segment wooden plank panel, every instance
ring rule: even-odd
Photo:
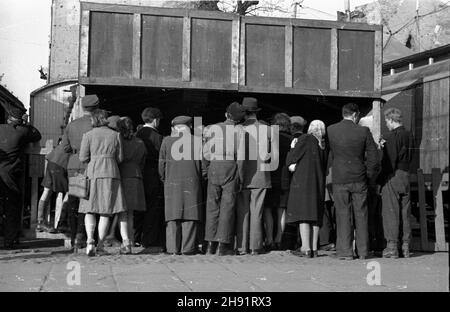
[[[318,29],[294,27],[294,88],[303,89],[301,88],[318,89],[330,89],[331,57],[330,53],[331,43],[330,44],[331,33],[331,29]]]
[[[382,84],[382,61],[383,45],[382,32],[380,31],[375,31],[374,36],[375,43],[374,44],[374,90],[379,91],[381,90]]]
[[[239,56],[240,34],[240,18],[239,18],[232,21],[232,36],[231,57],[231,83],[238,83],[239,81]]]
[[[433,193],[434,197],[433,198],[435,212],[436,216],[434,221],[435,223],[436,247],[435,250],[440,251],[449,251],[446,248],[445,233],[444,216],[443,209],[442,186],[441,182],[442,178],[441,170],[438,168],[433,168],[432,173],[433,183],[432,181]]]
[[[379,100],[374,100],[372,103],[373,124],[372,129],[372,134],[377,145],[381,136],[381,101]]]
[[[286,25],[285,28],[285,87],[288,88],[292,88],[293,84],[293,50],[293,27],[290,25]]]
[[[439,157],[439,142],[440,138],[438,125],[440,105],[439,105],[441,93],[440,90],[440,81],[433,81],[428,83],[430,86],[430,103],[429,107],[430,111],[429,118],[429,124],[431,132],[430,143],[430,147],[429,151],[431,155],[431,168],[440,168]]]
[[[182,68],[182,80],[185,81],[190,81],[191,79],[191,43],[192,45],[191,38],[191,19],[188,15],[183,18],[183,41]]]
[[[431,173],[431,169],[432,155],[430,151],[431,147],[432,130],[430,127],[430,84],[426,82],[423,86],[423,96],[422,119],[417,121],[422,122],[422,138],[420,146],[421,157],[420,162],[420,166],[424,171],[424,173]]]
[[[246,86],[260,86],[268,88],[273,88],[284,87],[285,71],[285,26],[275,26],[246,24]]]
[[[80,37],[79,42],[80,40],[79,51],[80,56],[79,65],[79,77],[87,77],[88,75],[89,40],[90,15],[90,11],[82,11],[81,14]]]
[[[426,208],[425,187],[425,181],[422,169],[418,169],[417,174],[418,191],[419,205],[419,210],[420,216],[419,215],[420,224],[421,244],[421,248],[424,252],[429,249],[428,235],[427,216]]]
[[[140,79],[141,75],[141,35],[142,27],[141,14],[134,14],[133,21],[133,43],[132,66],[133,78]]]
[[[105,13],[99,12],[91,12],[90,33],[89,75],[93,77],[132,77],[133,34],[133,14],[127,14]]]
[[[339,89],[350,90],[373,90],[374,82],[374,32],[364,32],[349,30],[338,30],[339,54],[339,60],[338,62],[339,74],[338,78],[339,82]]]
[[[338,36],[337,29],[333,28],[331,31],[330,53],[330,89],[338,89],[338,59],[339,55],[338,50]]]
[[[181,81],[182,75],[182,57],[183,35],[183,17],[177,17],[157,16],[147,15],[143,15],[142,20],[142,66],[142,79],[169,80],[176,80]]]
[[[239,72],[239,85],[242,86],[246,86],[247,82],[246,75],[246,34],[247,30],[246,28],[246,24],[242,22],[242,18],[241,20],[240,39],[240,51]]]
[[[439,128],[439,139],[438,143],[439,153],[439,162],[441,170],[443,170],[449,166],[449,117],[450,95],[450,78],[446,78],[439,81],[440,85],[439,113],[439,122],[438,120]]]
[[[216,20],[192,18],[191,35],[192,48],[191,49],[191,77],[192,81],[227,82],[231,82],[231,74],[232,28],[232,21]]]

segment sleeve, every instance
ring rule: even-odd
[[[80,161],[86,163],[90,162],[90,144],[89,135],[86,134],[88,133],[83,134],[83,135],[80,147],[79,158]]]
[[[140,150],[139,157],[139,166],[142,172],[144,171],[144,169],[146,161],[147,154],[147,150],[144,143],[141,140],[139,144],[140,146],[139,152]]]
[[[71,147],[68,135],[69,129],[69,124],[64,131],[64,132],[61,143],[60,143],[62,147],[66,153],[73,153],[72,147]]]
[[[159,152],[159,158],[158,169],[161,181],[164,182],[165,180],[166,161],[166,153],[165,148],[166,142],[167,141],[163,140]]]
[[[117,163],[119,164],[124,161],[123,144],[122,137],[120,133],[117,133],[117,142],[116,159]]]
[[[379,170],[380,164],[378,151],[377,146],[369,129],[367,127],[366,132],[366,158],[367,176],[369,179],[373,179],[376,175]]]
[[[30,125],[27,125],[28,130],[27,141],[32,143],[41,140],[41,133],[34,127]]]
[[[304,157],[307,147],[307,139],[308,135],[301,135],[303,136],[299,137],[294,149],[290,150],[286,158],[286,166],[290,166],[291,164],[295,164]]]

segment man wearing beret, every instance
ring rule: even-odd
[[[269,170],[262,170],[262,168],[267,167],[269,153],[266,155],[260,155],[260,151],[270,151],[278,149],[276,142],[271,135],[271,130],[269,126],[263,122],[258,120],[256,115],[259,110],[257,99],[248,97],[243,99],[242,105],[246,112],[246,121],[242,124],[245,132],[245,158],[241,167],[242,189],[238,197],[237,204],[237,245],[239,254],[247,254],[251,251],[252,256],[263,252],[263,205],[267,189],[271,187],[271,175]]]
[[[160,121],[164,117],[158,108],[148,107],[142,111],[141,117],[145,124],[136,132],[136,137],[142,139],[147,149],[147,156],[143,174],[146,208],[146,212],[135,212],[135,242],[140,243],[145,247],[159,247],[165,250],[165,229],[163,199],[163,187],[158,172],[158,167],[159,155],[163,137],[158,130]]]
[[[21,159],[24,153],[24,149],[28,143],[40,141],[41,135],[38,130],[30,125],[24,124],[23,117],[25,111],[18,109],[12,109],[9,114],[6,124],[0,125],[0,196],[3,200],[4,212],[5,216],[4,247],[11,250],[17,242],[19,237],[21,214],[22,210],[20,206],[21,190],[19,186],[19,182],[22,172],[22,166]]]
[[[203,172],[202,167],[202,150],[201,137],[191,135],[192,118],[187,116],[178,116],[172,120],[172,135],[164,138],[161,146],[159,158],[159,173],[164,186],[166,232],[166,244],[167,252],[174,255],[178,254],[191,255],[198,253],[197,244],[197,235],[199,222],[202,220],[202,205],[203,205],[202,186]]]
[[[66,127],[61,144],[65,152],[71,154],[68,162],[67,169],[68,177],[73,177],[84,173],[86,166],[79,159],[79,152],[83,135],[84,134],[92,129],[91,113],[99,107],[99,100],[96,94],[91,95],[86,95],[80,99],[84,114],[83,116],[72,121]],[[71,243],[75,251],[80,248],[84,248],[86,237],[84,223],[84,214],[78,213],[79,203],[79,198],[69,195],[67,203],[70,211],[69,218],[71,234]]]
[[[218,246],[218,255],[234,255],[234,226],[236,213],[235,208],[235,204],[241,181],[239,177],[241,161],[238,161],[238,155],[239,143],[243,143],[243,131],[242,126],[237,125],[245,115],[245,111],[239,103],[235,102],[229,105],[225,114],[226,121],[208,127],[205,131],[206,142],[204,146],[204,162],[206,166],[208,174],[205,239],[208,243],[207,254],[215,254]]]

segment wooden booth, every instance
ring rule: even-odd
[[[415,148],[413,166],[411,170],[411,185],[414,197],[413,214],[419,222],[420,242],[416,242],[416,248],[428,251],[448,251],[448,224],[449,202],[448,198],[449,150],[449,115],[450,93],[450,44],[430,50],[386,63],[382,66],[384,73],[382,94],[386,102],[383,109],[391,107],[399,108],[403,113],[405,127],[413,132],[415,139]],[[382,134],[388,131],[383,122],[381,129]]]

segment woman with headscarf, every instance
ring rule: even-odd
[[[300,137],[296,143],[294,148],[287,158],[285,163],[293,174],[290,186],[287,209],[287,223],[299,223],[302,244],[300,252],[295,254],[304,257],[317,257],[318,241],[319,230],[323,217],[325,194],[325,181],[327,165],[328,151],[325,141],[325,124],[319,120],[313,120],[310,125],[307,134]],[[311,230],[312,232],[312,247],[311,244]]]

